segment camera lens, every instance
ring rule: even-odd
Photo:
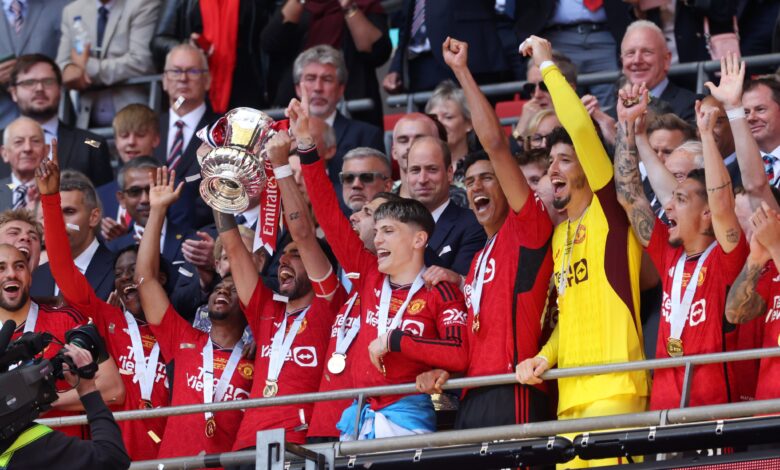
[[[96,328],[93,324],[88,324],[73,329],[65,333],[66,343],[72,344],[90,352],[94,361],[99,363],[107,359],[107,353],[103,341]]]

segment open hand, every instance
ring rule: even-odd
[[[423,275],[423,279],[428,288],[435,286],[439,283],[445,281],[451,282],[457,286],[461,283],[461,277],[457,272],[438,266],[432,266],[427,269]]]
[[[214,257],[214,250],[215,240],[206,232],[198,231],[197,235],[201,240],[189,239],[185,240],[182,244],[182,253],[185,260],[200,269],[204,268],[212,271],[215,264]]]
[[[703,85],[709,89],[711,95],[723,104],[726,109],[734,109],[742,106],[742,97],[743,85],[745,77],[745,62],[739,60],[739,58],[735,53],[731,52],[725,57],[721,58],[721,75],[719,85],[716,87],[710,80]]]
[[[117,221],[109,217],[103,217],[101,221],[101,234],[105,241],[110,241],[120,237],[128,233],[128,227],[124,224],[124,220]]]
[[[157,169],[156,176],[151,183],[149,198],[151,208],[157,208],[165,211],[172,204],[179,199],[181,192],[183,188],[184,182],[180,182],[178,186],[174,190],[175,180],[175,170],[168,171],[167,165]]]
[[[44,158],[40,165],[35,171],[36,183],[38,194],[49,195],[58,193],[60,185],[60,173],[58,164],[57,147],[57,140],[53,138],[51,142],[51,160]],[[31,200],[28,193],[28,201]]]

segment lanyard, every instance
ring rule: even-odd
[[[398,327],[401,321],[404,311],[414,295],[424,284],[422,277],[425,271],[424,267],[418,274],[409,290],[407,297],[394,316],[392,322],[388,328],[387,321],[390,307],[392,290],[390,284],[389,277],[385,276],[381,292],[377,326],[378,332],[378,336],[385,334],[388,329],[392,330]]]
[[[671,302],[670,337],[680,339],[685,324],[688,318],[690,307],[697,288],[699,274],[704,262],[716,245],[716,242],[712,242],[699,258],[694,271],[690,277],[683,296],[681,298],[681,289],[684,267],[687,257],[684,251],[679,257],[675,267],[672,287]]]
[[[226,364],[216,386],[216,391],[214,388],[214,357],[213,344],[209,336],[202,350],[203,361],[203,370],[204,374],[203,383],[204,404],[223,401],[224,396],[240,359],[244,346],[244,342],[243,338],[239,340],[233,348],[227,363]],[[205,417],[207,420],[213,416],[213,412],[206,412]]]
[[[481,301],[486,272],[487,263],[495,243],[498,233],[496,233],[491,239],[486,247],[479,256],[476,263],[477,270],[472,281],[470,300],[475,319],[479,314],[481,309]]]
[[[275,334],[272,341],[267,378],[268,381],[275,382],[277,381],[285,361],[286,356],[289,351],[304,319],[311,306],[309,306],[298,315],[291,327],[289,332],[285,333],[288,318],[290,314],[286,312],[282,322]]]
[[[31,301],[26,320],[25,318],[23,333],[32,332],[34,331],[37,321],[39,307],[37,303]],[[2,327],[3,322],[0,320],[0,327]]]
[[[335,353],[344,355],[350,346],[360,329],[360,317],[356,318],[348,330],[346,330],[346,325],[348,317],[358,296],[358,292],[355,292],[348,302],[342,317],[342,322],[337,331],[336,346]]]
[[[567,220],[566,239],[561,259],[561,267],[558,279],[558,296],[560,297],[564,295],[568,281],[568,271],[571,266],[571,258],[577,236],[583,220],[586,216],[590,206],[588,206],[583,213],[578,222],[571,243],[571,248],[569,248],[569,239],[570,219]]]
[[[135,358],[135,380],[140,384],[141,398],[144,400],[150,400],[155,379],[160,349],[156,341],[148,357],[144,356],[143,344],[138,325],[134,316],[126,310],[124,313],[126,321],[128,325],[128,332],[131,339],[132,350]]]

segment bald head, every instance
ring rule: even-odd
[[[34,172],[48,152],[49,147],[45,142],[43,128],[35,121],[26,117],[19,117],[10,123],[4,131],[3,136],[2,158],[11,168],[16,177],[23,182],[33,181]]]
[[[420,113],[411,113],[406,115],[397,122],[393,131],[393,143],[391,152],[393,159],[397,161],[403,175],[406,171],[406,163],[403,159],[414,141],[419,138],[424,136],[435,137],[439,138],[439,132],[435,122],[427,115]]]
[[[623,73],[631,84],[645,83],[648,89],[654,88],[666,78],[671,62],[671,54],[668,48],[662,31],[654,23],[644,20],[639,20],[632,23],[627,29],[621,44],[621,57]]]

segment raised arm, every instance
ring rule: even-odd
[[[443,44],[442,49],[445,62],[451,68],[462,88],[472,115],[472,122],[476,135],[490,159],[502,189],[513,211],[518,212],[522,209],[531,191],[525,178],[511,152],[507,138],[502,129],[498,118],[492,106],[481,92],[467,65],[468,55],[468,44],[448,37]]]
[[[289,152],[292,141],[289,135],[285,132],[279,132],[266,145],[266,149],[275,173],[278,186],[281,194],[285,220],[289,231],[296,244],[306,271],[315,288],[316,295],[331,300],[338,287],[338,280],[330,262],[318,242],[315,232],[315,225],[309,212],[308,206],[295,181],[292,177],[292,171],[289,165]]]
[[[168,207],[176,201],[180,195],[184,184],[182,181],[174,190],[175,171],[171,170],[169,175],[166,167],[157,168],[156,176],[151,183],[149,199],[151,208],[150,213],[138,251],[135,272],[135,279],[146,319],[151,325],[159,325],[162,321],[170,303],[169,299],[159,278],[159,248],[162,229]]]
[[[556,114],[571,138],[580,163],[584,171],[591,189],[595,192],[606,186],[612,178],[613,169],[609,158],[600,140],[590,115],[572,87],[566,80],[558,68],[552,61],[552,45],[546,40],[535,36],[531,36],[521,44],[521,52],[527,56],[531,56],[533,61],[540,69],[545,83],[551,96]]]
[[[711,82],[705,83],[712,96],[722,103],[729,117],[729,122],[734,139],[737,159],[743,185],[748,195],[753,209],[760,207],[762,200],[775,210],[780,211],[780,207],[773,195],[764,170],[764,166],[760,151],[747,122],[742,102],[743,87],[745,76],[745,63],[740,61],[736,55],[730,54],[726,57],[721,59],[721,78],[717,87]]]
[[[651,238],[656,218],[651,206],[644,193],[639,172],[637,150],[635,140],[635,124],[637,120],[642,119],[646,111],[648,99],[648,92],[643,86],[629,85],[620,91],[617,105],[618,127],[616,142],[614,164],[614,177],[618,201],[626,213],[636,235],[644,247],[648,246]],[[631,107],[624,105],[635,101],[639,101]]]
[[[696,101],[697,123],[701,137],[703,148],[706,186],[708,204],[711,214],[713,230],[719,244],[725,253],[731,252],[739,242],[742,230],[735,212],[735,199],[729,174],[718,149],[713,132],[716,119],[717,107],[703,107],[701,101]]]
[[[674,175],[667,169],[663,162],[652,148],[647,135],[645,122],[646,116],[638,118],[635,128],[635,141],[640,161],[644,164],[649,182],[659,202],[664,206],[670,201],[677,186],[678,182]]]

